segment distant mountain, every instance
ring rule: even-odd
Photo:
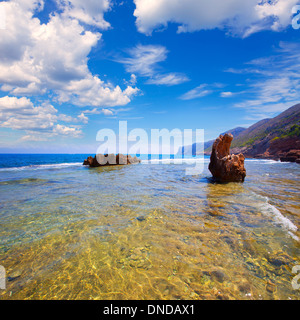
[[[237,153],[242,152],[246,157],[267,158],[271,158],[278,159],[283,156],[291,150],[300,150],[300,103],[283,112],[274,118],[270,119],[265,119],[258,122],[242,132],[237,136],[235,136],[231,146],[232,150],[232,153]]]
[[[180,155],[184,154],[185,155],[196,155],[200,154],[200,152],[202,145],[201,143],[195,143],[192,145],[180,147],[177,154]],[[246,128],[238,127],[227,131],[221,134],[224,135],[225,133],[229,133],[233,134],[234,137],[236,137],[244,131],[246,130]],[[205,153],[208,152],[210,152],[211,147],[213,144],[215,140],[210,140],[206,142],[204,142],[204,149]]]
[[[234,138],[231,147],[231,152],[236,154],[239,153],[243,153],[246,157],[255,158],[261,158],[278,159],[284,157],[292,150],[300,150],[300,104],[297,104],[271,119],[265,119],[258,122],[246,129],[239,127],[228,131],[221,134],[229,133],[233,134]],[[197,150],[200,150],[201,144],[193,144],[193,145],[180,148],[177,154],[191,155],[198,154]],[[212,145],[215,140],[211,140],[204,143],[204,154],[210,154]]]

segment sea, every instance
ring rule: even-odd
[[[246,159],[245,164],[247,175],[244,183],[219,184],[214,182],[208,169],[209,157],[196,157],[182,160],[176,157],[170,160],[141,155],[142,163],[133,165],[92,168],[81,165],[88,155],[81,154],[37,155],[1,154],[0,159],[0,265],[5,272],[5,288],[0,288],[0,299],[42,300],[81,299],[118,300],[237,300],[280,300],[300,300],[300,242],[300,165],[295,163],[283,163],[271,160]],[[201,163],[205,166],[203,172],[187,176],[187,169],[194,163]]]

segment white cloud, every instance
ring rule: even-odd
[[[83,106],[89,105],[98,107],[126,105],[139,90],[130,86],[123,90],[119,87],[103,81],[97,76],[92,75],[88,67],[88,56],[91,50],[101,40],[101,33],[94,31],[89,31],[81,22],[106,29],[108,25],[103,19],[103,13],[110,9],[110,2],[106,0],[99,1],[93,0],[83,2],[75,0],[67,1],[63,0],[58,1],[63,11],[59,13],[52,13],[49,17],[49,21],[45,24],[41,24],[40,20],[34,17],[34,12],[42,8],[43,2],[31,0],[14,0],[3,3],[6,12],[7,26],[5,31],[1,32],[0,43],[0,76],[1,90],[8,92],[12,95],[40,95],[54,92],[54,97],[60,102],[70,102],[76,105]]]
[[[137,78],[135,74],[131,74],[130,83],[131,85],[135,86],[137,82]]]
[[[98,108],[94,108],[91,110],[86,110],[82,113],[87,114],[100,114],[100,110]]]
[[[147,77],[151,77],[155,72],[157,68],[158,63],[166,60],[168,51],[164,46],[156,45],[138,45],[128,51],[130,57],[118,60],[125,65],[126,71],[132,73],[136,73],[142,76]]]
[[[105,109],[94,108],[90,110],[86,110],[82,113],[86,114],[99,115],[101,114],[107,116],[115,116],[121,113],[127,112],[132,110],[132,108],[113,108],[113,110],[111,109],[103,108]]]
[[[87,114],[94,114],[92,115],[98,114],[102,114],[106,116],[111,116],[115,114],[116,112],[116,110],[113,111],[109,109],[99,109],[95,108],[91,110],[85,110],[84,113]]]
[[[59,135],[63,135],[77,137],[82,133],[75,127],[68,127],[63,125],[57,124],[53,129],[53,133]]]
[[[17,4],[24,10],[33,10],[37,12],[42,11],[44,8],[44,0],[14,0],[10,2],[13,2]]]
[[[84,113],[82,113],[78,116],[78,120],[85,124],[87,124],[89,119],[88,120],[88,116],[87,118]]]
[[[1,126],[19,130],[47,130],[53,127],[54,123],[57,119],[57,110],[52,106],[47,104],[39,107],[35,107],[29,99],[23,97],[19,99],[14,97],[9,97],[8,96],[0,98],[0,116]]]
[[[0,99],[0,127],[10,128],[16,130],[21,130],[27,133],[22,139],[28,140],[31,138],[36,141],[36,135],[40,136],[40,139],[46,140],[48,138],[59,135],[65,136],[76,137],[81,136],[82,132],[78,126],[68,126],[58,123],[59,121],[66,122],[74,121],[76,123],[81,122],[86,123],[88,119],[83,113],[76,118],[71,117],[63,114],[59,114],[57,109],[55,109],[52,105],[45,103],[39,106],[34,106],[30,99],[23,97],[19,98],[6,96],[1,98]]]
[[[170,74],[165,74],[157,75],[147,81],[148,84],[164,85],[171,86],[176,85],[189,81],[189,79],[186,75],[179,73],[168,73]]]
[[[284,111],[280,108],[280,110],[274,109],[274,105],[287,106],[281,102],[297,101],[300,97],[299,91],[300,89],[300,79],[292,79],[288,77],[283,77],[281,78],[267,79],[261,80],[257,80],[250,85],[250,89],[247,91],[254,97],[251,99],[247,99],[240,103],[235,104],[235,107],[244,108],[255,111],[260,110],[271,112]]]
[[[221,92],[220,96],[224,98],[231,97],[234,95],[232,92]]]
[[[112,111],[108,109],[102,109],[101,111],[104,115],[109,116],[114,115],[113,111]]]
[[[0,30],[5,30],[6,28],[6,11],[4,5],[0,4]]]
[[[57,118],[58,120],[69,123],[71,122],[76,123],[82,123],[87,124],[89,119],[85,115],[83,111],[82,113],[77,116],[78,117],[74,117],[67,115],[63,114],[59,114]]]
[[[235,104],[234,106],[240,108],[245,108],[249,113],[253,114],[261,116],[266,115],[272,116],[276,113],[283,111],[300,101],[300,77],[299,73],[300,63],[300,58],[299,53],[300,47],[298,43],[287,43],[281,42],[276,52],[273,56],[264,57],[248,62],[249,68],[242,68],[239,70],[227,70],[227,72],[246,74],[250,74],[252,79],[247,82],[248,88],[241,93],[246,95],[246,98],[241,102]]]
[[[179,98],[182,100],[190,100],[198,98],[204,97],[213,93],[217,90],[219,90],[224,87],[224,84],[219,83],[215,83],[210,85],[206,84],[202,84],[195,88],[187,92],[181,96]]]
[[[31,142],[36,141],[34,142],[41,141],[46,141],[48,140],[46,135],[42,134],[43,135],[37,135],[33,132],[34,133],[28,134],[26,135],[21,137],[19,141],[22,142],[30,141]]]
[[[165,27],[170,22],[179,24],[178,32],[189,32],[219,28],[244,37],[256,32],[263,30],[271,30],[278,31],[286,27],[291,23],[292,7],[298,3],[298,0],[225,0],[187,0],[183,1],[179,0],[161,0],[157,1],[141,0],[134,0],[136,7],[134,14],[136,18],[136,24],[139,31],[146,34],[151,34],[152,31],[158,28]]]
[[[63,88],[55,90],[58,94],[58,101],[62,103],[70,101],[74,104],[80,106],[93,106],[97,107],[104,106],[111,107],[124,105],[128,104],[133,96],[139,94],[139,89],[128,86],[124,91],[118,86],[115,87],[109,83],[105,83],[96,76],[88,75],[85,79],[79,80],[73,80],[63,86]]]
[[[89,25],[95,26],[102,29],[106,29],[110,27],[110,24],[104,20],[104,13],[108,11],[111,7],[111,4],[109,0],[84,0],[86,1],[78,0],[57,0],[61,7],[64,11],[63,15],[65,16],[74,18]]]
[[[203,84],[191,90],[184,94],[179,98],[182,100],[190,100],[206,96],[212,93],[214,91],[210,90],[204,88],[206,88],[206,84]]]
[[[165,85],[175,85],[180,84],[184,82],[189,81],[188,77],[181,73],[162,73],[160,69],[159,63],[165,61],[167,58],[168,51],[164,46],[156,45],[139,45],[129,50],[128,49],[129,57],[125,58],[119,59],[117,61],[124,64],[127,72],[140,75],[138,76],[149,78],[146,83],[150,84]]]

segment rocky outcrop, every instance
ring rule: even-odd
[[[213,176],[216,181],[223,182],[243,182],[246,175],[246,171],[244,166],[244,162],[245,158],[243,154],[235,155],[230,155],[230,148],[233,138],[233,134],[225,134],[224,136],[220,135],[215,141],[213,145],[210,160],[209,169]]]
[[[277,160],[286,156],[287,153],[291,151],[300,150],[300,137],[287,137],[283,138],[276,138],[272,140],[258,141],[254,143],[251,147],[236,148],[232,148],[232,153],[243,153],[246,158],[270,159]]]
[[[84,160],[83,165],[87,165],[91,167],[111,166],[114,165],[126,165],[139,163],[142,161],[136,157],[131,157],[130,155],[116,154],[118,155],[113,154],[109,154],[103,155],[104,154],[99,154],[94,157],[91,156]]]
[[[300,150],[300,104],[298,104],[286,110],[274,118],[261,120],[236,136],[232,144],[232,153],[243,153],[245,157],[254,158],[278,160],[283,157],[292,150]]]
[[[280,156],[280,161],[283,162],[293,162],[300,163],[300,150],[290,150],[290,151],[286,153],[286,154],[281,157]]]

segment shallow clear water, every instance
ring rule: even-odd
[[[6,156],[0,156],[0,264],[5,267],[9,279],[6,290],[0,290],[0,299],[299,299],[300,291],[292,288],[291,282],[294,276],[291,269],[296,265],[300,265],[300,183],[300,165],[264,160],[246,160],[247,177],[244,184],[214,184],[209,180],[208,159],[205,159],[205,170],[200,176],[187,176],[185,172],[186,164],[154,164],[148,161],[137,165],[89,169],[81,165],[85,157],[81,156],[58,156],[49,161],[34,156],[6,169]],[[35,164],[28,168],[29,161]]]

